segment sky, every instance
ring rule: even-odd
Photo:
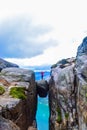
[[[76,55],[78,46],[81,44],[84,37],[87,36],[87,11],[86,0],[2,0],[4,1],[0,1],[0,57],[17,64],[20,66],[26,66],[43,65],[47,65],[51,64],[51,65],[64,58],[75,57]]]

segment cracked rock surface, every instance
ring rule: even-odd
[[[87,37],[85,38],[84,38],[82,43],[78,48],[77,54],[76,58],[69,58],[61,60],[51,67],[51,77],[49,87],[49,104],[50,108],[49,129],[52,130],[87,130]]]

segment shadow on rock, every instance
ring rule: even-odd
[[[40,97],[44,97],[43,98],[47,96],[49,88],[49,85],[47,81],[45,80],[40,80],[36,82],[37,92],[37,93]]]

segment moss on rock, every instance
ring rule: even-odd
[[[23,87],[19,87],[15,86],[17,87],[12,87],[10,90],[10,95],[14,98],[22,99],[26,99],[25,90],[25,88]]]
[[[62,121],[62,117],[60,108],[58,106],[57,111],[57,116],[58,114],[57,118],[57,122],[60,124]]]
[[[0,86],[0,95],[2,95],[5,91],[4,87],[2,86]]]
[[[66,114],[65,112],[65,117],[68,121],[69,115],[68,111]]]

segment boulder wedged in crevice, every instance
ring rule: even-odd
[[[49,88],[49,85],[47,81],[45,80],[38,80],[40,81],[36,81],[37,93],[40,97],[44,97],[43,98],[47,96]]]

